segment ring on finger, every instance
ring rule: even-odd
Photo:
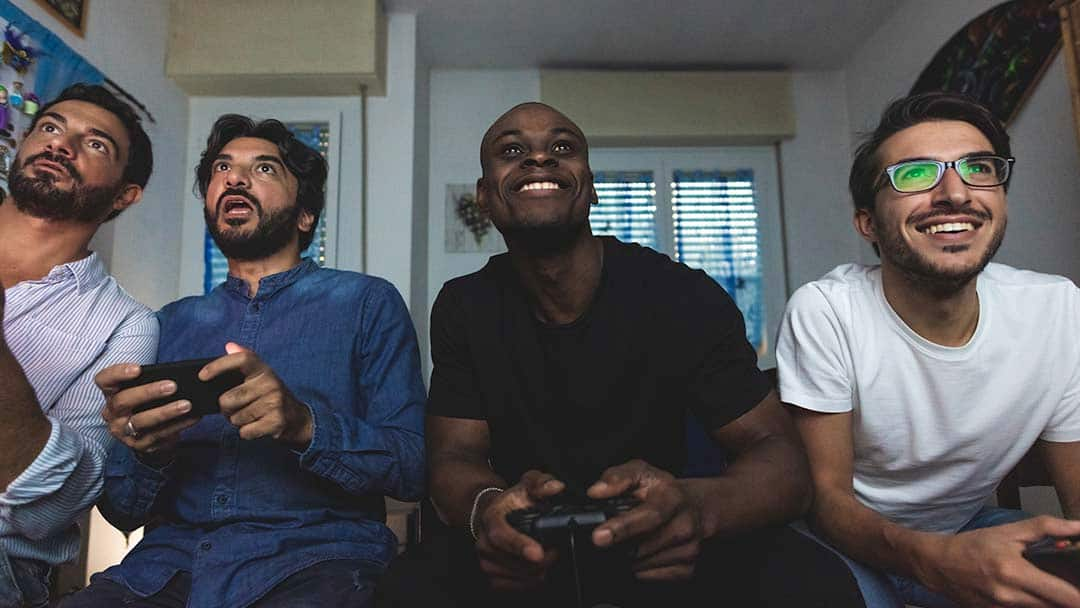
[[[138,438],[139,434],[138,430],[134,426],[132,422],[131,418],[129,418],[126,423],[124,427],[124,435],[130,437],[134,439]]]

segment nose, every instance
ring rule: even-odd
[[[249,185],[248,174],[244,168],[235,164],[230,166],[226,174],[226,187],[237,187]]]
[[[946,203],[956,206],[967,204],[970,200],[970,193],[968,185],[962,180],[959,174],[954,167],[947,167],[938,185],[935,189],[935,202]]]
[[[56,155],[72,158],[74,154],[75,147],[69,139],[66,133],[57,132],[51,135],[45,145],[46,150]]]
[[[551,155],[545,149],[536,149],[524,157],[522,164],[526,167],[554,167],[558,165],[558,161],[555,156]]]

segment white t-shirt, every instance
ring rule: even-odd
[[[1066,278],[990,264],[976,280],[981,314],[972,339],[963,347],[945,347],[927,341],[908,327],[885,300],[879,266],[841,265],[821,279],[797,289],[788,303],[776,347],[782,401],[820,412],[853,412],[854,494],[865,505],[898,524],[925,531],[955,532],[980,509],[997,485],[1038,439],[1057,442],[1080,441],[1080,290]]]

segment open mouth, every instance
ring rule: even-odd
[[[251,202],[240,196],[227,196],[218,204],[222,214],[227,218],[245,218],[250,216],[256,211]]]
[[[569,184],[560,179],[545,177],[535,177],[533,178],[528,178],[516,184],[512,190],[514,193],[531,192],[553,192],[569,188]]]
[[[916,228],[920,233],[928,235],[957,235],[972,232],[981,227],[982,222],[974,219],[944,221],[940,220],[936,221],[930,221],[917,225]]]

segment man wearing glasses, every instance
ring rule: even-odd
[[[1033,566],[1021,554],[1027,544],[1046,537],[1080,535],[1080,523],[985,506],[996,486],[1036,442],[1046,457],[1067,517],[1080,518],[1080,348],[1080,293],[1070,280],[988,263],[1003,240],[1007,216],[1006,192],[1012,164],[1007,133],[987,109],[965,98],[940,92],[903,98],[888,106],[878,127],[857,150],[850,177],[855,229],[879,252],[880,266],[844,265],[798,290],[791,298],[781,328],[777,350],[782,401],[790,405],[809,454],[816,498],[809,520],[813,533],[845,555],[869,606],[1080,606],[1080,589]]]

